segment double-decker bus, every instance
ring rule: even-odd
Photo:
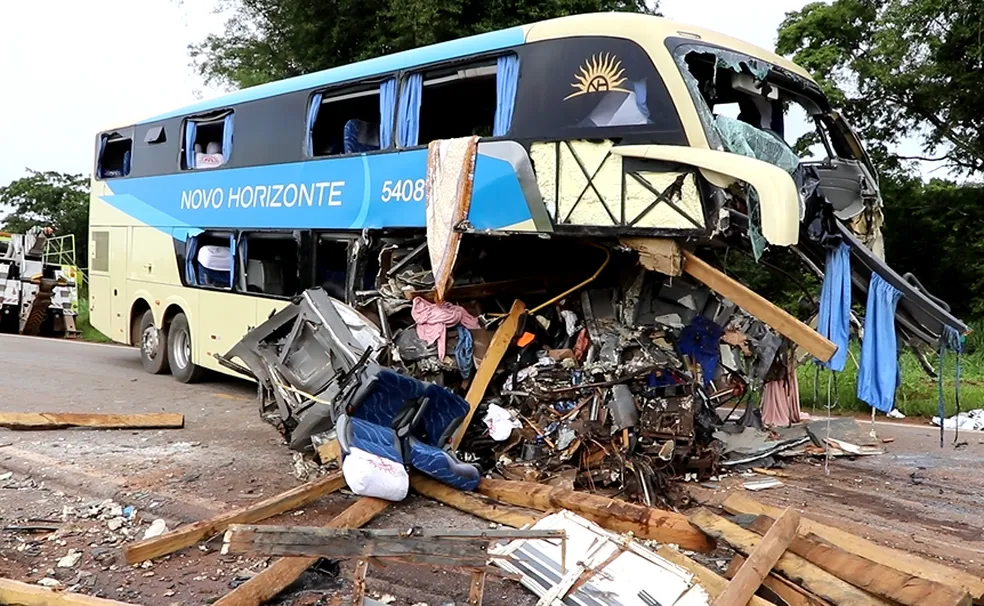
[[[798,245],[807,215],[802,167],[812,167],[856,256],[857,285],[862,288],[873,271],[885,276],[907,295],[899,307],[903,337],[935,343],[944,325],[967,328],[885,265],[881,248],[881,204],[875,172],[858,139],[830,105],[808,72],[782,57],[725,35],[651,16],[611,13],[571,16],[455,40],[253,87],[97,134],[90,211],[90,315],[93,326],[116,341],[138,345],[145,370],[190,382],[207,370],[227,371],[215,358],[306,288],[321,286],[350,304],[372,280],[372,262],[385,238],[399,234],[422,235],[426,224],[428,143],[478,135],[468,219],[455,227],[464,234],[600,239],[636,235],[709,242],[740,232],[757,248]],[[817,159],[799,158],[792,150],[798,127],[818,132]]]

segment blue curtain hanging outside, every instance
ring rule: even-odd
[[[108,135],[101,135],[99,141],[99,145],[97,155],[98,160],[97,165],[97,177],[103,178],[103,171],[102,167],[103,159],[103,155],[108,139]]]
[[[400,92],[398,128],[398,142],[401,147],[412,147],[418,145],[419,131],[419,119],[422,90],[422,74],[416,73],[408,76]]]
[[[514,109],[519,73],[519,60],[516,54],[508,54],[498,58],[497,63],[496,81],[497,91],[497,102],[493,130],[493,137],[505,136],[510,128]]]
[[[234,114],[231,113],[224,118],[222,151],[224,162],[228,162],[231,156],[233,141],[233,122]]]
[[[842,242],[837,248],[827,251],[824,278],[821,293],[817,331],[837,346],[837,350],[829,361],[820,364],[838,373],[844,370],[848,354],[849,328],[852,291],[850,261],[850,247]]]
[[[310,105],[308,110],[306,124],[306,150],[309,157],[314,157],[313,142],[313,130],[320,108],[322,101],[322,93],[315,93],[312,97]]]
[[[229,274],[229,283],[231,289],[234,285],[235,281],[236,265],[235,261],[236,257],[236,238],[234,234],[229,235],[230,247],[230,256],[231,258]]]
[[[379,136],[380,149],[386,149],[392,147],[394,131],[396,111],[396,89],[397,80],[394,78],[382,82],[380,86],[380,117],[381,121],[380,125]]]
[[[869,286],[866,306],[864,336],[862,343],[861,357],[857,381],[857,397],[874,408],[885,413],[890,412],[894,406],[895,392],[900,383],[900,379],[895,321],[896,307],[902,295],[900,291],[876,274],[872,274]]]
[[[192,120],[186,120],[185,127],[185,160],[186,168],[191,169],[195,169],[195,158],[196,160],[194,145],[196,138],[196,123]]]
[[[197,236],[188,235],[186,239],[185,256],[186,263],[185,266],[185,277],[188,285],[197,285],[197,275],[195,269],[195,260],[197,252]]]

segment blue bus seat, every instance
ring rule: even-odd
[[[353,447],[408,465],[446,484],[465,490],[476,490],[480,478],[479,469],[473,465],[462,463],[452,454],[443,450],[469,410],[469,405],[466,401],[440,386],[424,382],[381,368],[358,387],[337,423],[337,434],[343,455],[347,455]]]
[[[360,120],[353,119],[346,122],[343,129],[343,148],[345,154],[356,153],[363,153],[380,149],[379,140],[379,125],[370,123]]]
[[[231,279],[228,271],[219,271],[209,269],[197,264],[198,266],[200,284],[205,285],[216,286],[225,288],[229,288],[231,285]]]
[[[435,384],[428,384],[408,440],[408,447],[404,449],[412,467],[444,483],[463,490],[473,491],[477,488],[481,477],[477,467],[461,462],[452,454],[444,450],[450,443],[455,432],[469,411],[469,404],[462,398]]]

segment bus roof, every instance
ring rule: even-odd
[[[812,81],[808,72],[781,56],[738,39],[699,27],[649,15],[611,12],[568,16],[476,35],[413,49],[243,89],[145,119],[137,125],[180,116],[203,113],[254,100],[380,75],[455,58],[490,52],[523,44],[534,29],[536,39],[555,38],[578,35],[608,35],[615,28],[626,38],[649,36],[662,40],[669,37],[688,37],[701,42],[734,50],[784,68]]]

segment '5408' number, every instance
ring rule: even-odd
[[[425,196],[425,179],[420,179],[414,180],[408,179],[403,180],[388,180],[383,183],[382,188],[382,196],[381,198],[383,202],[396,201],[401,201],[405,202],[414,201],[423,201]]]

